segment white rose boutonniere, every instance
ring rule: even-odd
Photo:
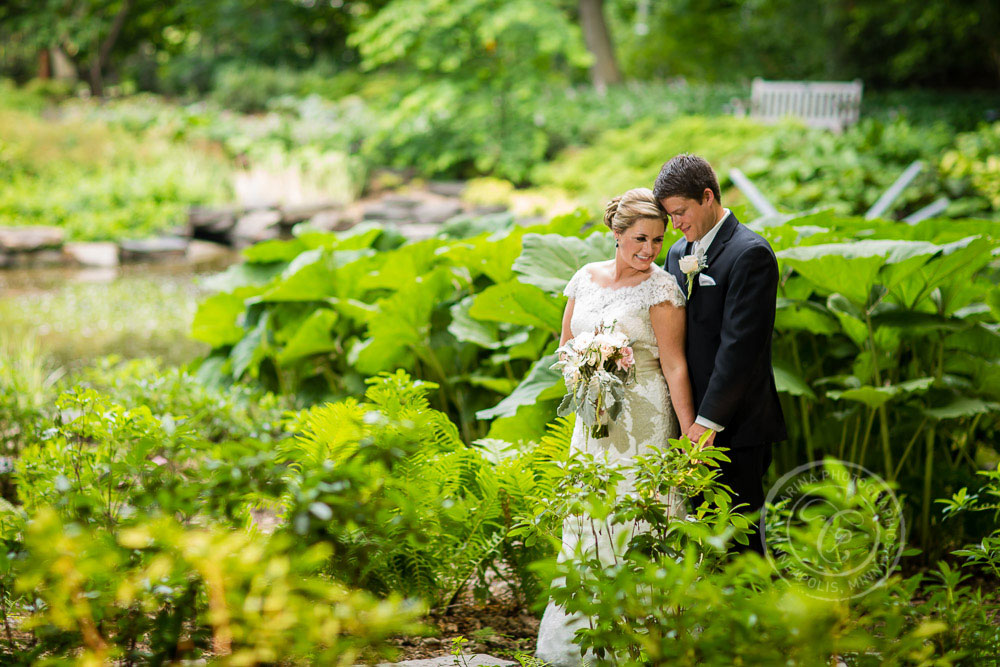
[[[707,268],[707,264],[703,256],[693,254],[680,257],[679,264],[679,268],[687,276],[687,298],[690,299],[692,292],[695,277],[698,273]]]

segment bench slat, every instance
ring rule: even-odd
[[[758,78],[753,80],[751,96],[751,116],[767,122],[776,121],[788,115],[800,117],[808,126],[839,130],[859,120],[863,85],[861,81],[841,82],[768,81]]]

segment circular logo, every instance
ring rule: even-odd
[[[905,526],[900,503],[889,484],[878,475],[857,464],[828,458],[800,466],[784,475],[768,492],[762,512],[762,530],[766,530],[767,557],[782,577],[802,583],[811,595],[826,599],[847,599],[863,596],[883,583],[896,567],[904,549]]]

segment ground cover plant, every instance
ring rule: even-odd
[[[576,195],[595,212],[604,201],[636,183],[652,183],[665,156],[674,155],[693,145],[717,168],[725,202],[741,204],[747,201],[728,178],[733,166],[744,172],[776,207],[785,212],[801,212],[815,208],[831,208],[840,214],[857,215],[865,213],[914,160],[922,160],[925,169],[896,202],[889,214],[901,218],[943,196],[952,200],[945,214],[952,218],[970,216],[996,218],[997,208],[991,197],[994,190],[988,153],[997,126],[984,124],[976,131],[958,134],[945,123],[915,124],[901,117],[893,120],[865,119],[838,135],[789,122],[769,128],[746,120],[718,117],[684,117],[663,123],[645,119],[623,129],[607,131],[584,148],[570,149],[536,169],[535,183],[559,187]]]
[[[42,224],[65,228],[68,239],[83,241],[141,237],[162,233],[184,224],[188,205],[227,201],[231,198],[228,182],[229,166],[210,150],[189,144],[181,146],[154,130],[137,135],[103,122],[69,120],[54,122],[4,104],[0,106],[0,174],[6,185],[0,193],[0,226]]]

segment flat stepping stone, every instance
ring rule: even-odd
[[[62,247],[66,235],[62,228],[47,226],[26,226],[24,227],[0,227],[0,251],[17,252],[29,252],[44,249]]]
[[[303,204],[287,205],[280,207],[281,219],[281,225],[290,226],[313,218],[322,213],[330,211],[339,211],[344,207],[336,201],[330,200]]]
[[[187,250],[188,240],[184,238],[172,237],[160,237],[156,238],[132,240],[123,240],[119,242],[122,262],[139,261],[161,261],[183,259]]]
[[[417,222],[421,224],[440,224],[462,213],[463,209],[459,202],[452,200],[445,200],[441,201],[432,201],[424,202],[415,208],[414,213]]]
[[[435,194],[447,197],[452,197],[456,198],[461,197],[466,189],[467,185],[465,181],[432,181],[427,184],[427,190]]]
[[[454,667],[456,663],[456,657],[451,654],[435,658],[411,660],[395,663],[380,663],[377,667]],[[487,654],[473,654],[459,659],[458,664],[474,667],[484,667],[494,665],[506,666],[519,664],[517,662],[496,658]]]
[[[280,236],[279,225],[281,221],[281,213],[276,210],[259,210],[247,213],[240,218],[231,232],[232,241],[234,246],[241,249],[261,241],[275,239]]]
[[[363,219],[368,220],[375,220],[397,222],[406,222],[414,219],[413,209],[409,207],[402,207],[380,202],[376,202],[365,206],[363,213]]]
[[[63,253],[70,262],[81,266],[92,267],[115,267],[119,265],[119,248],[117,244],[112,242],[94,242],[90,243],[67,243],[63,248]]]

